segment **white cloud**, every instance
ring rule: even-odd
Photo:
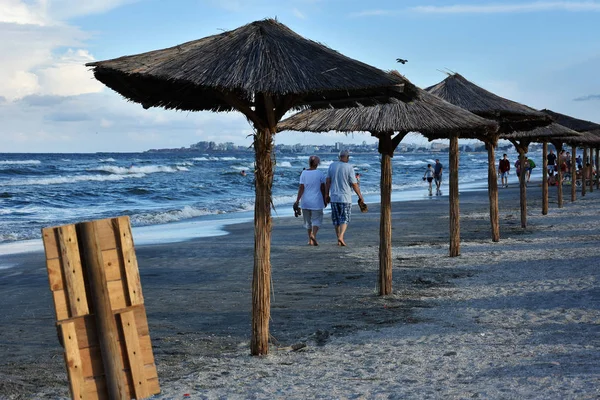
[[[300,11],[296,8],[293,8],[293,14],[297,17],[301,19],[306,19],[306,16]]]
[[[48,22],[46,15],[45,2],[41,1],[37,1],[32,4],[19,0],[0,0],[0,23],[10,23],[28,25],[30,24],[35,25],[46,25]]]
[[[596,11],[600,11],[600,3],[590,1],[582,2],[559,1],[549,2],[540,1],[538,2],[507,4],[491,4],[473,5],[459,4],[448,6],[418,6],[410,8],[410,10],[423,13],[452,14],[477,13],[504,13],[552,11],[569,11],[573,12]]]
[[[387,16],[394,15],[398,13],[398,11],[388,10],[378,9],[375,9],[371,10],[366,10],[358,12],[350,13],[349,16],[352,17],[360,17],[379,16]]]

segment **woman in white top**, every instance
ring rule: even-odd
[[[434,170],[431,164],[428,164],[427,168],[423,177],[423,180],[427,180],[429,187],[429,195],[432,195],[432,183],[434,175]]]
[[[314,246],[318,246],[316,236],[323,219],[323,210],[326,206],[326,201],[325,184],[326,180],[325,175],[316,169],[320,163],[320,158],[315,155],[309,156],[309,168],[304,170],[300,177],[300,182],[295,207],[301,202],[301,206],[304,222],[304,226],[307,230],[309,240],[308,244]]]

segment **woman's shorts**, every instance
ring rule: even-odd
[[[334,226],[338,226],[344,224],[348,224],[350,221],[351,212],[351,208],[352,204],[350,203],[331,203],[331,209],[332,221]]]
[[[433,177],[427,177],[427,182],[432,182],[433,181]]]
[[[312,229],[312,227],[320,227],[322,223],[323,219],[323,210],[316,210],[302,209],[302,211],[304,222],[304,228],[308,229]]]

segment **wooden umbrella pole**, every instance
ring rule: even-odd
[[[571,200],[572,202],[576,201],[576,146],[574,145],[572,146],[571,165]]]
[[[108,285],[104,268],[104,263],[96,225],[94,221],[77,224],[76,226],[83,249],[83,259],[90,286],[95,319],[98,330],[98,337],[104,370],[109,400],[127,399],[126,384],[126,378],[123,372],[123,364],[118,338],[117,324],[111,306]]]
[[[273,174],[272,149],[273,151],[272,133],[269,128],[257,129],[254,142],[256,163],[255,178],[255,216],[254,220],[255,236],[254,263],[252,289],[252,326],[251,355],[268,355],[271,278],[270,249],[271,241],[271,197]]]
[[[391,223],[391,204],[392,174],[391,159],[390,155],[385,152],[381,154],[381,197],[380,232],[379,263],[379,295],[387,295],[392,293],[392,243],[391,239],[392,235]]]
[[[586,175],[590,177],[590,192],[591,194],[594,190],[594,175],[592,172],[593,170],[592,165],[594,165],[594,150],[591,146],[590,149],[590,160],[589,162],[590,166],[586,168],[589,170],[587,171],[588,175]]]
[[[520,182],[520,201],[521,223],[521,227],[526,229],[527,225],[527,208],[526,193],[527,189],[526,182],[526,177],[525,154],[526,152],[524,148],[520,147],[518,148],[519,154],[519,158],[521,167],[519,180]]]
[[[546,141],[543,142],[542,161],[543,176],[542,189],[542,215],[548,215],[548,175],[547,168],[548,166],[547,161],[547,157],[548,145]]]
[[[596,148],[596,155],[595,159],[596,169],[597,180],[596,181],[597,189],[600,189],[600,149],[598,148]]]
[[[449,220],[450,232],[450,249],[449,253],[450,257],[455,257],[460,255],[460,221],[459,198],[458,172],[459,164],[458,137],[457,135],[452,135],[450,139],[449,158],[449,172],[450,177],[449,184],[449,212],[450,216]]]
[[[497,176],[495,154],[495,147],[497,144],[497,138],[489,140],[486,144],[488,155],[488,190],[489,202],[490,218],[492,241],[497,243],[500,239],[499,217]]]
[[[587,152],[588,148],[584,146],[583,151],[582,160],[581,179],[581,195],[583,198],[586,194],[586,178],[587,172],[586,174],[587,168],[586,164],[587,156]]]
[[[562,144],[558,145],[555,145],[556,150],[558,153],[558,162],[557,171],[558,177],[557,196],[557,200],[558,208],[563,208],[563,182],[562,163],[565,161],[560,158],[560,155],[562,151]]]

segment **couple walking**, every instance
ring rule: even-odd
[[[441,195],[441,190],[442,176],[443,166],[437,158],[436,158],[434,167],[429,163],[422,179],[427,181],[429,186],[429,195],[432,196],[432,182],[435,181],[436,187],[436,195]]]
[[[330,166],[326,176],[316,169],[321,162],[317,155],[309,156],[309,168],[304,170],[301,174],[297,197],[294,207],[301,205],[305,228],[307,229],[309,245],[318,246],[316,237],[323,220],[323,209],[331,203],[331,215],[337,238],[337,245],[346,246],[344,236],[351,218],[352,190],[358,195],[360,208],[364,207],[364,202],[353,167],[349,163],[349,150],[342,150],[339,154],[339,161],[333,162]]]

